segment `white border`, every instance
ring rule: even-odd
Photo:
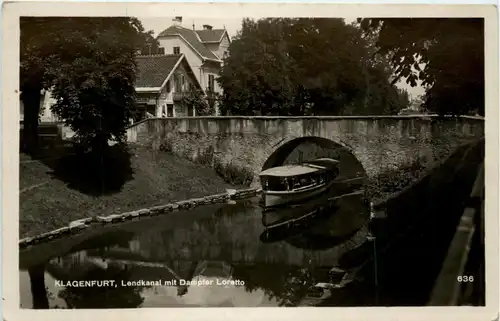
[[[238,319],[318,320],[328,318],[348,320],[445,320],[492,320],[498,317],[498,113],[498,25],[496,8],[492,5],[407,5],[270,3],[167,3],[121,3],[65,2],[51,3],[35,2],[25,3],[4,3],[2,24],[3,36],[2,87],[3,124],[2,128],[3,152],[2,210],[3,214],[3,307],[5,320],[64,320],[70,319],[86,320],[115,319],[135,321],[139,318],[149,320],[163,320],[167,318],[174,320]],[[486,124],[486,239],[486,280],[486,307],[360,308],[190,308],[167,309],[155,308],[113,310],[19,310],[18,231],[19,152],[17,143],[9,143],[19,141],[19,100],[18,96],[19,70],[19,16],[33,15],[54,16],[110,16],[127,15],[143,17],[177,16],[213,18],[240,17],[260,17],[267,16],[365,17],[408,17],[412,16],[429,17],[485,17]]]

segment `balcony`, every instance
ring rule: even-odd
[[[136,103],[143,104],[152,105],[156,105],[156,99],[157,98],[140,96],[136,98]]]
[[[173,99],[173,101],[180,101],[188,94],[185,92],[174,92],[172,93]]]

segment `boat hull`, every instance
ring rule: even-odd
[[[307,200],[313,197],[321,194],[330,188],[334,181],[332,181],[320,186],[302,191],[288,193],[268,191],[263,191],[263,205],[266,209],[271,208],[294,204]]]

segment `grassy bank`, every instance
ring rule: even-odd
[[[95,159],[81,159],[72,154],[53,159],[32,160],[27,155],[21,154],[20,173],[20,237],[32,236],[64,226],[73,220],[100,215],[109,215],[196,197],[219,193],[231,187],[211,169],[164,152],[154,153],[145,148],[130,147],[125,152],[115,150],[109,155]]]

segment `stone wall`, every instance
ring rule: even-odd
[[[151,146],[154,149],[164,149],[191,160],[203,162],[215,168],[219,168],[249,171],[253,173],[252,186],[256,183],[256,176],[273,153],[293,140],[303,137],[319,137],[328,139],[340,148],[349,152],[359,161],[369,177],[388,169],[419,160],[429,167],[449,155],[452,150],[462,144],[484,136],[484,119],[469,117],[440,119],[433,116],[391,116],[355,117],[241,117],[199,117],[150,119],[135,124],[128,129],[128,142]]]

